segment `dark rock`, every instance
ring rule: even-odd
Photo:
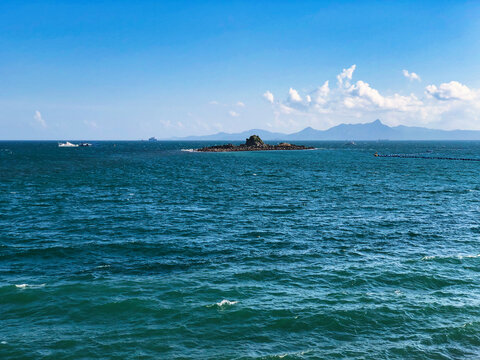
[[[262,139],[257,135],[253,135],[246,139],[245,145],[249,147],[251,146],[256,147],[262,147],[265,145]]]

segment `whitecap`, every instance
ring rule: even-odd
[[[238,301],[230,301],[226,299],[223,299],[223,300],[215,304],[220,307],[225,306],[230,306],[238,303]]]
[[[4,345],[8,343],[5,341],[1,341],[0,344],[4,344]]]
[[[195,152],[195,149],[181,149],[181,151],[186,152]]]
[[[16,284],[15,286],[20,289],[32,288],[33,289],[37,288],[41,288],[45,286],[47,284],[40,284],[36,285],[32,284],[28,284],[24,283],[25,284]]]
[[[456,255],[438,256],[425,256],[420,260],[424,260],[441,259],[451,259],[456,258],[460,260],[464,259],[465,258],[476,258],[480,257],[480,254],[460,254]]]
[[[467,258],[475,258],[480,257],[480,254],[475,254],[477,255],[458,255],[459,260],[460,259]]]
[[[299,357],[297,356],[303,357],[303,355],[305,355],[311,352],[310,350],[304,350],[304,351],[285,353],[281,354],[273,355],[273,358],[276,358],[283,359],[283,358],[292,356],[295,357]]]

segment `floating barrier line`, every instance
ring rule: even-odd
[[[394,158],[410,158],[425,159],[446,160],[470,161],[480,161],[480,158],[474,159],[476,158],[465,158],[447,157],[427,156],[412,155],[404,154],[395,154],[383,155],[377,153],[377,151],[374,155],[375,157]]]

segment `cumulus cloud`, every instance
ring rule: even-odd
[[[337,75],[337,87],[330,88],[329,81],[325,81],[322,85],[311,91],[303,94],[291,87],[285,100],[274,100],[273,94],[268,91],[263,95],[272,105],[275,121],[269,123],[278,126],[283,130],[298,130],[306,126],[317,126],[317,128],[324,128],[344,122],[353,123],[367,121],[371,119],[380,118],[390,125],[435,125],[432,127],[453,128],[461,126],[465,128],[480,128],[480,90],[470,89],[465,85],[455,81],[438,85],[427,85],[424,94],[405,94],[397,92],[383,93],[364,80],[353,81],[356,66],[352,65]],[[416,73],[407,72],[410,79],[421,80]]]
[[[445,101],[450,100],[473,100],[476,96],[476,92],[470,89],[466,86],[456,81],[452,81],[448,83],[443,83],[437,87],[438,86],[432,85],[428,85],[426,88],[426,94],[435,98],[439,100]]]
[[[229,115],[232,117],[238,117],[240,114],[232,110],[230,112],[229,110]]]
[[[235,104],[240,107],[245,107],[245,104],[243,102],[239,101]]]
[[[412,94],[408,96],[404,96],[397,94],[390,96],[382,96],[379,91],[373,88],[367,83],[363,81],[356,81],[358,82],[347,89],[347,95],[344,100],[344,102],[348,107],[369,108],[375,108],[387,110],[391,110],[406,111],[410,108],[421,105],[421,102]]]
[[[350,67],[351,68],[346,69],[342,69],[344,70],[338,75],[337,74],[337,79],[340,86],[342,86],[344,83],[345,80],[345,85],[349,86],[349,81],[352,80],[353,74],[356,68],[356,66],[355,64]]]
[[[219,102],[214,100],[213,100],[208,103],[211,105],[219,105]]]
[[[289,91],[289,101],[294,103],[298,103],[302,102],[302,99],[299,94],[298,91],[292,88],[290,88]]]
[[[263,95],[264,98],[269,102],[273,104],[274,102],[274,96],[270,91],[266,91]]]
[[[327,100],[327,96],[329,95],[330,91],[329,85],[329,81],[328,80],[324,82],[324,84],[313,91],[311,93],[309,96],[310,100],[309,102],[313,101],[316,104],[324,104]]]
[[[418,80],[416,81],[421,81],[420,77],[416,73],[412,72],[408,72],[410,71],[403,69],[405,70],[402,70],[404,76],[410,80],[411,81]]]
[[[41,111],[36,110],[34,114],[33,118],[41,127],[46,128],[47,126],[46,122],[43,118],[41,113],[39,112]]]

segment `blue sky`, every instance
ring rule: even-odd
[[[288,1],[77,1],[5,1],[0,2],[0,139],[134,139],[216,133],[220,131],[233,132],[256,128],[287,132],[297,131],[307,126],[322,129],[344,122],[352,123],[373,121],[377,118],[390,125],[413,125],[448,129],[457,128],[480,130],[480,3],[456,1]]]

